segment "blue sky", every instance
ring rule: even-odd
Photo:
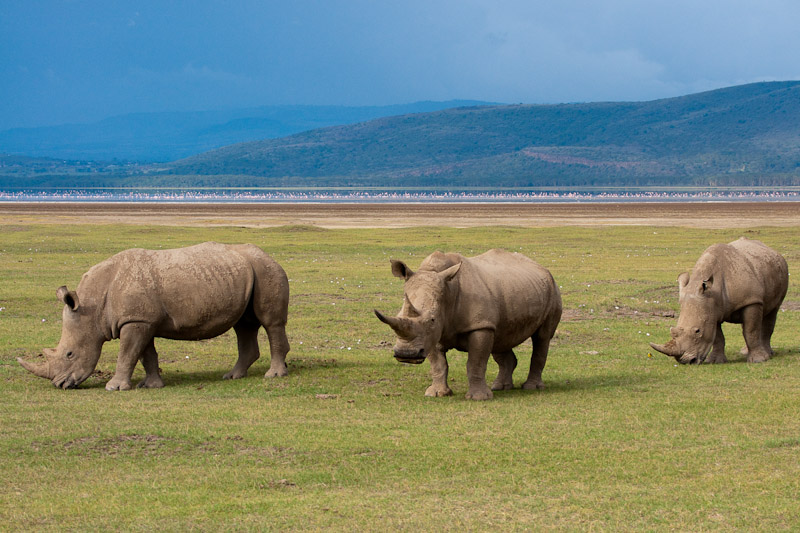
[[[793,0],[667,0],[546,1],[532,0],[406,0],[400,1],[332,0],[254,1],[0,0],[0,129],[92,121],[114,115],[135,112],[204,110],[278,104],[382,105],[427,100],[474,99],[499,102],[550,103],[611,100],[649,100],[756,81],[800,79],[800,2]]]

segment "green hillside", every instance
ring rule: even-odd
[[[324,128],[278,139],[236,144],[168,164],[166,172],[173,175],[198,176],[252,176],[244,181],[252,185],[497,186],[692,184],[711,185],[747,184],[751,185],[800,184],[800,82],[771,82],[746,85],[650,102],[491,106],[458,108],[428,113],[383,118],[353,125]]]
[[[462,101],[434,102],[428,101],[401,105],[379,106],[323,106],[301,105],[269,106],[254,108],[195,112],[136,113],[111,117],[98,122],[85,124],[70,124],[33,128],[18,128],[0,131],[0,152],[39,158],[54,158],[70,160],[89,160],[153,162],[166,162],[236,143],[282,137],[317,128],[361,122],[385,116],[433,111],[461,105],[473,105],[486,102]]]
[[[437,187],[654,186],[800,186],[800,81],[757,83],[650,102],[594,103],[551,105],[500,105],[464,107],[381,118],[355,124],[321,128],[281,138],[235,144],[170,163],[143,165],[55,161],[0,156],[0,188],[45,187],[73,188],[104,187]]]

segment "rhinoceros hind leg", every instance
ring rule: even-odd
[[[743,309],[742,314],[742,326],[743,334],[748,351],[747,357],[747,361],[753,363],[758,363],[767,361],[770,357],[770,352],[769,343],[765,344],[763,335],[765,318],[763,315],[763,307],[759,304],[754,304]],[[774,320],[772,326],[774,328]]]
[[[528,377],[521,387],[525,390],[530,390],[543,389],[542,372],[545,366],[552,336],[540,328],[531,338],[533,347],[532,351],[530,368]]]
[[[223,376],[223,379],[237,379],[245,377],[249,368],[260,356],[260,352],[258,344],[258,334],[259,326],[254,327],[249,324],[245,324],[240,322],[233,327],[237,336],[238,358],[234,368]]]
[[[499,371],[495,380],[491,386],[491,390],[495,391],[502,390],[508,390],[513,389],[513,372],[517,365],[517,359],[513,351],[509,350],[508,352],[498,353],[494,353],[492,354],[499,367]]]
[[[285,360],[290,347],[288,339],[285,330],[285,324],[271,326],[266,328],[270,346],[271,360],[270,367],[264,376],[268,378],[275,377],[282,377],[288,375],[288,369]]]
[[[769,353],[771,355],[775,354],[771,347],[771,338],[774,331],[779,308],[764,316],[762,324],[762,340],[763,344]]]

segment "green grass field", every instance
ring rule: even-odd
[[[792,283],[772,341],[777,355],[766,364],[748,365],[738,353],[743,344],[739,326],[725,325],[730,364],[687,367],[649,349],[648,341],[665,342],[678,309],[676,276],[690,267],[708,245],[745,236],[760,239],[786,256],[793,281],[800,273],[800,242],[796,228],[712,231],[686,228],[624,227],[525,229],[504,227],[329,230],[297,226],[269,229],[78,225],[3,225],[0,229],[0,530],[359,530],[635,530],[639,531],[798,530],[800,519],[800,287]],[[166,388],[112,393],[103,389],[114,370],[118,341],[107,343],[95,374],[77,390],[60,390],[24,371],[14,360],[57,345],[62,321],[54,290],[63,283],[73,289],[89,267],[126,247],[169,248],[205,241],[253,242],[281,262],[291,281],[289,378],[264,380],[269,357],[256,362],[245,380],[221,380],[237,359],[234,333],[201,342],[156,341]],[[373,307],[394,314],[401,305],[402,283],[390,274],[389,258],[403,259],[413,268],[435,249],[474,255],[494,246],[522,252],[549,268],[562,289],[565,313],[543,374],[546,390],[496,392],[492,402],[466,401],[466,354],[450,352],[452,398],[424,398],[429,365],[404,366],[391,357],[392,331],[373,316]],[[515,380],[518,386],[527,376],[528,348],[521,346]],[[487,377],[491,382],[498,369],[492,360]],[[133,381],[145,375],[139,366]]]

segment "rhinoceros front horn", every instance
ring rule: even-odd
[[[408,320],[403,318],[397,317],[392,317],[386,316],[381,313],[377,310],[373,310],[378,319],[390,326],[393,330],[399,334],[401,334],[408,331],[409,327]]]
[[[18,357],[17,360],[21,366],[30,372],[39,377],[47,379],[52,379],[53,375],[50,367],[50,363],[48,362],[37,364],[26,361]]]
[[[673,339],[664,344],[660,344],[650,343],[650,346],[654,349],[666,355],[673,357],[679,357],[684,354],[679,350]]]

